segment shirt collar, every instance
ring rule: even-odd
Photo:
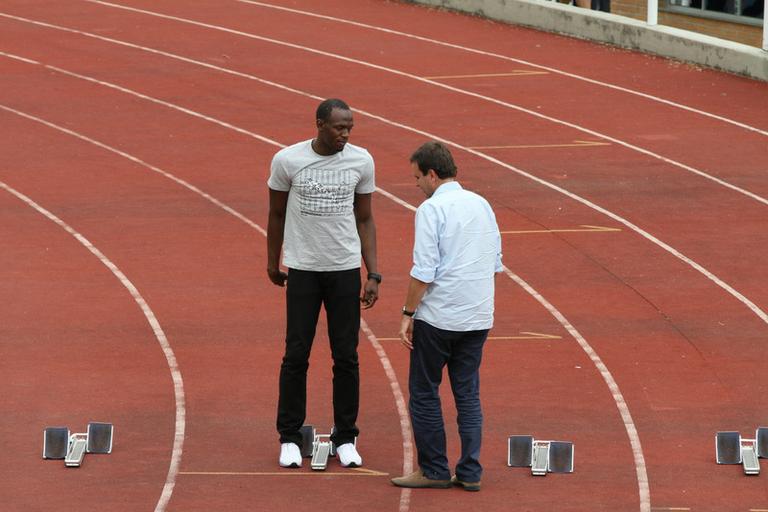
[[[456,190],[461,190],[462,188],[459,182],[455,181],[451,181],[441,184],[435,191],[432,196],[437,195],[442,193],[451,191]]]

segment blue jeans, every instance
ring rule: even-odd
[[[468,482],[479,482],[482,474],[482,467],[479,461],[482,435],[482,413],[479,395],[479,369],[482,357],[482,349],[489,330],[460,332],[443,330],[416,319],[413,328],[413,348],[411,352],[409,382],[410,399],[409,406],[418,456],[418,463],[425,476],[430,479],[448,480],[451,476],[446,455],[446,439],[439,391],[443,369],[447,364],[449,377],[458,415],[457,419],[461,445],[461,455],[454,472],[460,480]]]

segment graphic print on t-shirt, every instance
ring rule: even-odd
[[[302,215],[322,216],[326,217],[345,215],[352,210],[355,185],[353,181],[353,174],[351,170],[330,170],[319,168],[306,168],[299,173],[298,179],[294,181],[294,187],[297,181],[300,203],[300,211]]]

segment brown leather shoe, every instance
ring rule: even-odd
[[[420,469],[411,474],[396,478],[391,479],[391,481],[395,486],[409,488],[435,488],[446,489],[451,487],[451,480],[438,480],[428,479]]]
[[[452,485],[461,487],[467,491],[479,491],[481,487],[481,481],[475,482],[466,482],[458,479],[456,475],[453,475],[450,481]]]

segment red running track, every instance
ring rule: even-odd
[[[768,244],[768,85],[603,46],[405,4],[375,1],[238,2],[66,2],[6,0],[0,9],[0,116],[6,137],[0,139],[2,316],[4,439],[9,439],[3,510],[309,510],[339,508],[422,512],[466,508],[490,510],[683,510],[742,511],[768,509],[765,480],[745,477],[740,468],[715,465],[713,437],[717,430],[749,431],[768,423],[765,374],[768,292],[762,256]],[[320,97],[343,96],[357,112],[353,141],[370,149],[377,161],[376,215],[383,275],[382,300],[363,317],[368,330],[361,334],[363,471],[344,470],[332,462],[326,473],[279,470],[273,423],[284,322],[282,293],[265,279],[266,178],[271,155],[282,145],[312,136],[312,114]],[[483,492],[405,491],[392,487],[387,480],[414,465],[402,400],[407,398],[407,353],[393,340],[411,259],[412,211],[423,199],[410,178],[406,157],[427,137],[451,142],[464,185],[485,195],[497,211],[509,274],[498,281],[496,321],[482,371],[485,419]],[[77,471],[39,458],[42,428],[62,424],[79,432],[90,419],[116,424],[115,452],[108,456],[89,456]],[[575,441],[576,472],[534,479],[526,470],[506,468],[506,437],[516,433]],[[331,423],[328,342],[321,326],[311,363],[309,421],[325,429]],[[450,395],[444,395],[451,454],[457,452]]]

